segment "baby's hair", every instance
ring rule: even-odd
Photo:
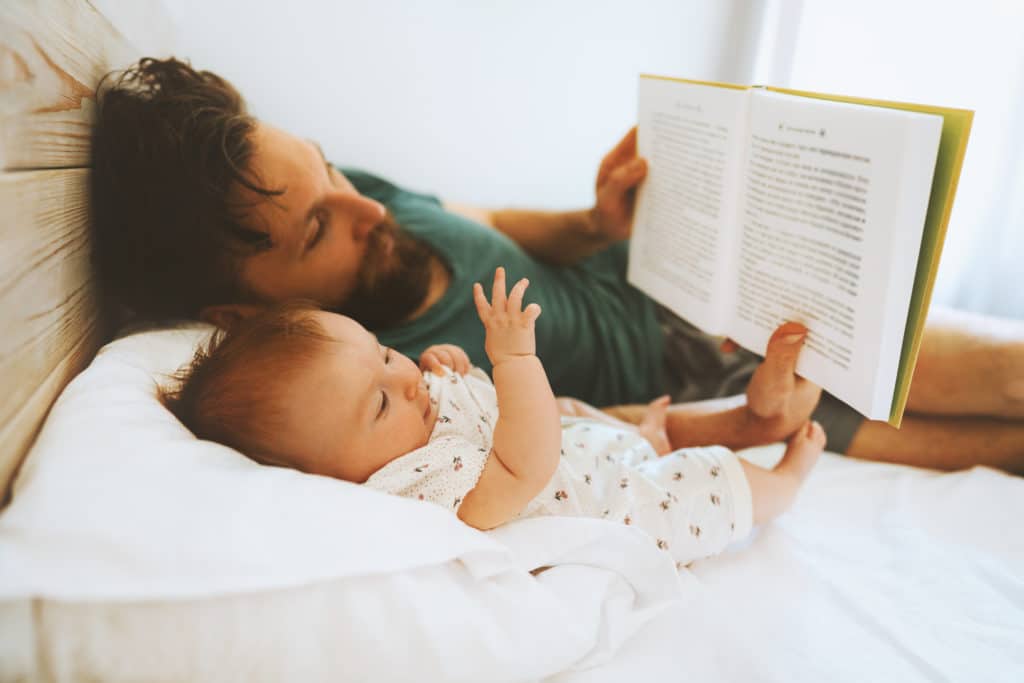
[[[205,345],[199,345],[191,362],[171,376],[171,385],[158,388],[160,400],[196,437],[226,445],[263,464],[290,465],[286,456],[269,450],[267,444],[275,442],[271,437],[280,426],[282,389],[299,369],[328,343],[333,342],[313,316],[316,305],[306,301],[296,301],[274,307],[236,323],[227,330],[217,330]]]

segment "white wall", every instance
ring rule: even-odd
[[[257,117],[319,141],[333,162],[367,168],[406,185],[450,199],[487,206],[578,207],[592,203],[592,184],[600,158],[634,122],[637,74],[644,72],[717,80],[749,80],[762,0],[643,0],[612,2],[577,0],[459,0],[293,1],[163,0],[177,28],[176,55],[190,58],[194,67],[215,70],[238,86]]]
[[[1022,0],[973,0],[970,4],[953,0],[860,0],[856,2],[804,2],[789,82],[792,87],[887,99],[961,107],[976,111],[937,279],[934,302],[1017,317],[1024,315],[1024,291],[1020,286],[1021,259],[1024,254],[1024,167],[1020,161],[1024,156],[1024,14]]]

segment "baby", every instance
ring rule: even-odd
[[[426,349],[418,366],[410,359],[378,343],[377,338],[349,317],[290,305],[255,317],[211,341],[178,376],[181,385],[163,393],[166,403],[195,435],[231,446],[257,461],[336,478],[444,506],[469,525],[487,530],[518,518],[542,515],[574,515],[600,518],[640,527],[681,564],[712,555],[787,509],[826,441],[820,426],[809,422],[792,436],[780,464],[768,471],[743,461],[721,446],[676,450],[660,456],[650,442],[664,439],[664,402],[657,402],[641,429],[608,418],[563,417],[535,351],[534,325],[541,311],[535,302],[522,308],[527,280],[518,281],[506,295],[505,270],[497,269],[489,303],[480,284],[474,285],[473,298],[486,331],[485,350],[493,366],[493,383],[456,346],[442,345]]]

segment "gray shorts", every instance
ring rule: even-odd
[[[673,402],[687,402],[743,394],[754,371],[762,357],[743,349],[727,354],[719,352],[720,338],[705,334],[664,307],[657,305],[657,316],[664,335],[666,383]],[[821,424],[827,436],[827,447],[830,451],[844,453],[865,418],[847,405],[825,391],[812,417]]]

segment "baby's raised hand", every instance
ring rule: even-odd
[[[539,305],[533,302],[522,310],[523,297],[529,283],[525,278],[518,281],[506,297],[505,270],[499,266],[495,271],[490,304],[487,300],[482,287],[479,283],[474,283],[473,294],[479,317],[485,328],[485,350],[492,364],[496,367],[499,363],[515,358],[535,355],[535,339],[534,324],[541,312]]]

